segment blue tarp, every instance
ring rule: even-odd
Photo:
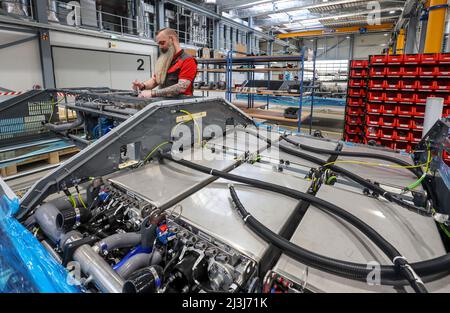
[[[59,264],[41,244],[14,216],[19,207],[19,200],[12,192],[0,177],[0,292],[8,292],[12,293],[29,292],[62,293],[70,293],[79,292],[78,287],[69,284],[70,279],[67,270]]]

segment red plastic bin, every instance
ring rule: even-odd
[[[351,70],[351,77],[357,77],[355,78],[359,77],[363,78],[367,76],[367,70],[365,69],[353,69],[355,70]]]
[[[369,91],[368,94],[368,100],[370,101],[377,102],[381,102],[385,100],[385,93],[384,93],[380,91]]]
[[[350,106],[364,106],[364,99],[362,98],[356,98],[348,97],[347,100],[347,104]]]
[[[407,129],[411,128],[411,124],[412,120],[411,118],[403,117],[397,117],[396,122],[396,127],[400,128]]]
[[[419,76],[422,77],[434,77],[439,75],[439,68],[435,66],[429,66],[425,65],[421,67],[419,67]]]
[[[365,80],[363,79],[350,79],[349,84],[350,87],[365,87]]]
[[[450,116],[450,107],[446,108],[444,108],[443,111],[443,116],[446,117]]]
[[[384,77],[386,74],[387,68],[383,67],[371,67],[370,70],[370,76],[373,77]]]
[[[396,125],[396,118],[392,116],[383,116],[381,119],[381,125],[385,127],[395,127]]]
[[[421,55],[419,54],[405,54],[404,57],[404,61],[403,59],[404,64],[419,64],[421,59]]]
[[[415,94],[415,103],[418,104],[425,104],[428,97],[432,97],[435,95],[431,95],[428,93],[419,92]]]
[[[413,118],[411,121],[411,128],[417,130],[423,130],[423,124],[424,122],[423,118]]]
[[[419,71],[419,67],[415,66],[404,66],[403,68],[402,66],[402,71],[401,76],[406,77],[414,77],[418,76]]]
[[[421,105],[416,105],[415,107],[414,105],[413,114],[415,116],[424,116],[425,114],[425,106]]]
[[[378,103],[368,103],[366,107],[368,113],[377,114],[381,114],[383,111],[383,105]]]
[[[421,64],[436,64],[439,62],[440,58],[439,54],[422,54],[421,57]]]
[[[372,115],[368,114],[367,116],[366,114],[366,125],[371,126],[377,126],[382,124],[382,118],[378,115]]]
[[[395,115],[397,112],[397,105],[393,104],[390,104],[386,103],[383,105],[383,109],[382,113],[388,115]]]
[[[403,103],[414,103],[415,99],[415,94],[412,92],[405,91],[400,93],[399,92],[398,101],[398,102]]]
[[[350,88],[348,91],[348,95],[354,97],[364,97],[365,95],[365,90],[360,88]]]
[[[448,53],[443,53],[439,55],[439,63],[442,64],[450,64],[450,54]]]
[[[396,104],[397,110],[397,115],[400,116],[405,116],[409,117],[413,115],[414,111],[414,107],[413,105],[405,104],[398,104],[397,106]]]
[[[360,125],[362,124],[362,120],[361,117],[357,116],[347,116],[346,119],[346,124],[351,125]]]
[[[360,134],[362,133],[362,129],[361,125],[346,125],[345,130],[347,134]]]
[[[386,85],[386,81],[382,79],[371,79],[369,82],[369,89],[376,90],[382,90]]]
[[[407,142],[411,140],[410,134],[411,133],[406,130],[401,130],[397,129],[396,131],[395,129],[395,136],[396,140],[403,141]]]
[[[359,107],[349,107],[351,106],[347,107],[347,114],[352,115],[363,115],[364,113],[363,109]]]
[[[420,90],[425,91],[432,91],[436,89],[437,87],[437,83],[435,80],[429,79],[422,79],[418,81],[418,85],[417,85],[419,92]]]
[[[363,142],[362,141],[359,135],[355,135],[349,134],[345,136],[345,141],[350,142],[359,143]]]
[[[381,130],[380,128],[380,133],[379,133],[381,138],[383,139],[387,139],[394,140],[396,139],[395,135],[395,131],[394,129],[386,128],[382,128]]]
[[[405,78],[399,81],[399,89],[405,90],[410,91],[408,90],[413,90],[417,89],[418,83],[418,81],[414,79],[411,79]]]
[[[394,65],[392,66],[387,67],[386,71],[386,75],[390,77],[399,77],[401,76],[403,71],[402,72],[402,67]]]
[[[388,90],[398,90],[399,85],[399,81],[395,79],[390,79],[385,81],[385,89]]]
[[[383,64],[387,63],[387,59],[388,59],[386,55],[375,55],[370,57],[370,64],[375,64],[373,65],[379,64]]]
[[[354,68],[366,68],[368,65],[368,61],[366,60],[352,60],[351,63],[351,67]]]
[[[393,103],[398,102],[399,96],[400,95],[396,92],[390,91],[384,93],[384,101],[387,102]]]
[[[376,139],[380,138],[380,129],[376,127],[375,127],[370,126],[365,128],[365,132],[366,138],[372,139]]]
[[[395,149],[395,142],[390,139],[382,139],[381,141],[381,145],[388,148],[393,149]]]
[[[407,152],[408,152],[412,151],[412,147],[410,143],[408,142],[402,141],[398,141],[400,142],[395,142],[395,148],[393,149],[399,150],[403,150]]]
[[[421,141],[422,137],[422,131],[411,131],[410,134],[410,139],[412,143],[417,143]]]
[[[387,59],[387,63],[390,65],[398,64],[402,64],[404,60],[404,56],[402,55],[388,55]]]
[[[450,80],[440,80],[435,82],[435,90],[438,91],[450,91]]]
[[[450,65],[440,65],[437,69],[437,76],[442,77],[449,77],[450,75]]]

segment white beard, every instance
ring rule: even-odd
[[[166,75],[175,54],[175,49],[174,44],[170,45],[168,50],[166,53],[162,53],[159,57],[156,62],[155,68],[156,82],[160,85],[164,83],[165,81]]]

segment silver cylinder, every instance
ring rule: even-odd
[[[116,273],[106,261],[95,252],[91,246],[85,244],[80,247],[74,252],[73,259],[79,263],[82,270],[84,274],[88,276],[92,276],[93,280],[98,288],[103,292],[116,293],[121,293],[124,282],[120,276]]]

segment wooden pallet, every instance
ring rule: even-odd
[[[23,161],[20,161],[14,164],[9,165],[0,169],[0,175],[3,177],[11,176],[17,174],[20,170],[20,166],[24,165],[38,162],[42,161],[46,161],[50,164],[58,164],[60,161],[60,157],[65,155],[74,154],[80,151],[80,149],[76,147],[65,148],[60,150],[47,153],[35,156],[30,158]]]

